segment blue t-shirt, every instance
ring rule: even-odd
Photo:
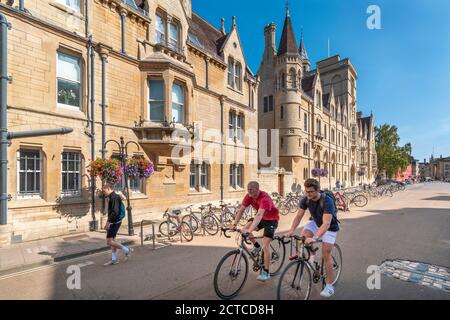
[[[304,196],[300,202],[299,207],[304,210],[309,209],[311,215],[312,221],[313,219],[319,228],[323,223],[323,216],[324,212],[332,214],[332,219],[331,224],[329,228],[329,231],[337,232],[339,229],[338,221],[337,220],[335,207],[331,198],[323,193],[321,193],[321,197],[324,197],[324,208],[321,207],[320,203],[320,199],[317,201],[309,200]]]

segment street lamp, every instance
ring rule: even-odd
[[[106,145],[110,142],[116,143],[119,148],[119,155],[122,166],[124,170],[125,186],[125,194],[127,201],[127,208],[128,230],[128,235],[130,236],[134,235],[134,231],[132,217],[132,209],[130,203],[129,191],[128,182],[128,176],[126,168],[126,160],[128,156],[128,152],[127,148],[130,143],[136,145],[139,151],[141,147],[134,141],[129,141],[125,143],[123,137],[120,137],[120,143],[116,140],[111,139],[105,142],[104,147],[106,150]]]

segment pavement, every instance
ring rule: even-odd
[[[341,225],[338,240],[343,252],[343,267],[341,276],[336,286],[336,295],[331,299],[427,299],[450,300],[450,294],[446,287],[448,280],[447,274],[450,262],[450,183],[426,183],[406,187],[406,191],[396,192],[393,197],[373,200],[364,208],[354,208],[348,213],[338,212]],[[154,251],[151,245],[137,246],[131,258],[126,261],[122,255],[119,265],[104,267],[103,264],[111,257],[107,253],[101,252],[19,272],[0,275],[0,299],[133,299],[218,300],[213,288],[213,275],[218,262],[225,253],[236,248],[235,239],[216,236],[198,236],[190,243],[178,242]],[[246,284],[236,299],[259,300],[276,299],[277,276],[265,283],[256,280],[257,274],[250,270]],[[392,274],[399,273],[398,279],[382,271],[379,287],[369,289],[370,266],[396,267]],[[282,216],[277,231],[281,234],[288,230],[294,215]],[[318,295],[320,287],[314,286],[310,299],[323,299]],[[428,278],[439,279],[441,286],[424,284]],[[79,286],[74,285],[73,268],[79,270]],[[400,268],[415,268],[407,278]],[[422,278],[418,279],[416,274],[421,274]]]

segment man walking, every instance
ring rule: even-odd
[[[125,215],[125,209],[124,205],[120,196],[114,192],[114,187],[111,183],[106,183],[103,187],[103,193],[108,199],[107,206],[108,204],[108,219],[104,229],[107,231],[107,245],[111,247],[112,255],[111,260],[104,264],[105,266],[114,265],[120,262],[118,257],[117,250],[122,250],[128,260],[133,250],[115,241],[116,236],[121,225],[123,219]]]

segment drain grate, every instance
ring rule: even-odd
[[[381,273],[389,277],[391,277],[425,286],[450,292],[450,268],[428,264],[427,263],[396,259],[394,260],[385,260],[380,266]]]

